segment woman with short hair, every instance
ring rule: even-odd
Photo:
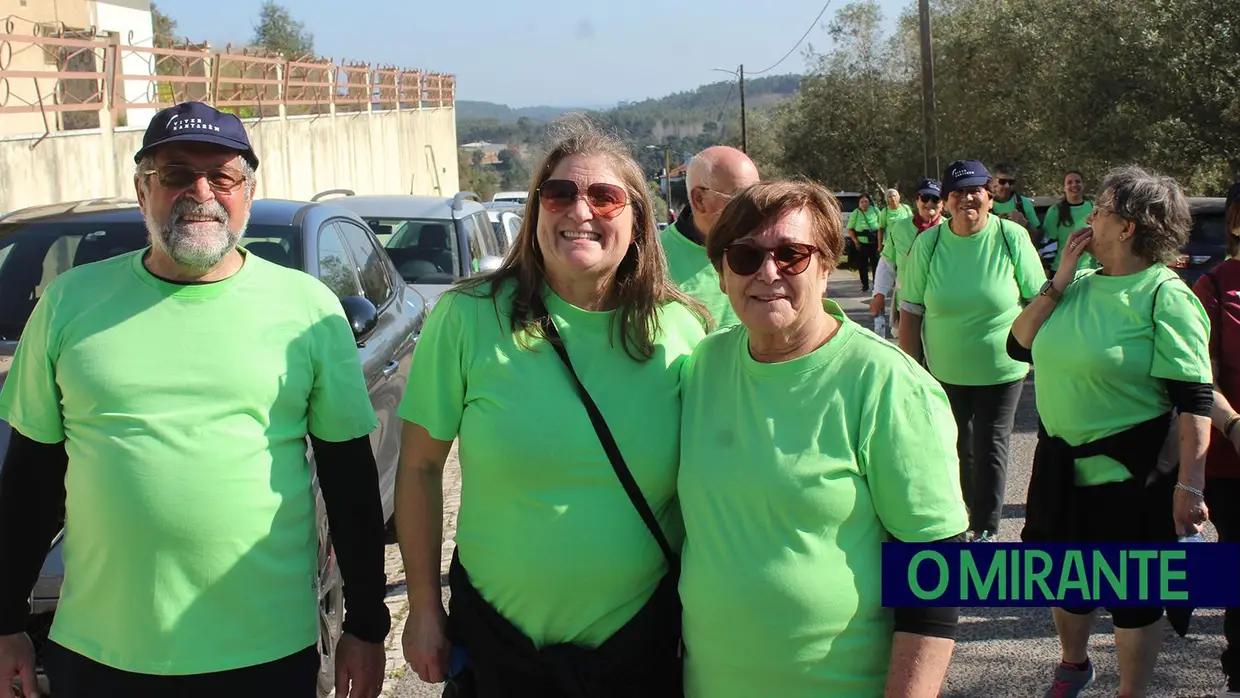
[[[869,291],[871,274],[876,272],[878,263],[879,233],[881,225],[880,214],[874,207],[868,194],[862,193],[858,201],[858,206],[849,216],[847,224],[847,232],[855,247],[856,263],[863,291]]]
[[[1188,236],[1192,223],[1188,202],[1176,181],[1133,166],[1113,171],[1104,179],[1087,227],[1071,235],[1057,273],[1013,323],[1008,346],[1012,356],[1037,368],[1036,396],[1040,425],[1022,537],[1026,542],[1171,542],[1199,531],[1208,515],[1203,499],[1212,396],[1208,343],[1209,321],[1200,302],[1167,263],[1176,259]],[[1144,698],[1163,635],[1161,607],[1110,607],[1118,653],[1121,697]],[[1045,697],[1072,698],[1093,681],[1094,670],[1086,651],[1094,620],[1094,608],[1053,608],[1063,658]],[[1178,424],[1178,472],[1161,472],[1158,456],[1174,419]],[[1101,263],[1101,268],[1077,271],[1078,258],[1087,251]]]
[[[687,695],[691,698],[937,696],[954,647],[956,609],[890,609],[882,606],[881,544],[889,540],[923,543],[958,538],[968,523],[959,487],[954,425],[946,396],[933,378],[898,349],[850,321],[837,303],[824,299],[828,278],[844,246],[840,205],[825,187],[809,182],[769,182],[751,186],[734,196],[707,242],[707,252],[741,324],[715,332],[700,343],[684,369],[681,462],[678,486],[686,530],[682,584]]]
[[[405,656],[421,679],[432,684],[448,678],[450,650],[463,650],[471,694],[483,698],[512,695],[673,698],[681,694],[680,613],[676,589],[682,526],[674,498],[680,439],[680,368],[710,325],[707,310],[676,289],[668,276],[643,175],[623,143],[585,122],[557,141],[537,169],[518,241],[499,270],[453,289],[440,298],[422,331],[399,414],[406,423],[396,494],[397,527],[407,574],[410,611],[403,638]],[[449,573],[452,600],[446,620],[440,596],[440,553],[442,541],[442,471],[454,439],[458,438],[462,481],[455,555]]]
[[[948,166],[941,184],[950,218],[918,235],[902,268],[900,346],[916,359],[924,359],[929,370],[944,386],[956,418],[962,487],[970,513],[970,530],[974,541],[991,541],[997,537],[1004,501],[1010,443],[1017,405],[1030,367],[1007,356],[1006,337],[1023,304],[1035,297],[1045,282],[1045,272],[1026,228],[991,213],[990,174],[979,161],[957,161]]]

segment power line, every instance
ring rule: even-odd
[[[793,47],[778,61],[769,67],[762,70],[750,72],[749,75],[759,75],[774,69],[784,62],[804,41],[818,24],[821,18],[831,4],[832,0],[827,0],[817,16],[807,29],[803,35]]]

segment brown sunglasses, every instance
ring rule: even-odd
[[[815,246],[801,243],[784,243],[772,248],[763,248],[749,241],[738,241],[730,244],[724,249],[724,255],[730,269],[737,275],[748,276],[758,272],[768,255],[772,256],[779,271],[789,275],[797,275],[805,271],[813,255],[819,251]]]
[[[619,215],[628,203],[628,197],[625,189],[617,185],[605,183],[594,183],[585,188],[585,198],[588,206],[596,216],[610,220]],[[558,214],[568,211],[582,194],[578,184],[570,180],[547,180],[537,189],[536,193],[543,208],[552,213]]]

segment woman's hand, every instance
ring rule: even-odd
[[[411,608],[402,636],[403,653],[410,666],[424,683],[443,683],[448,678],[449,662],[451,646],[446,637],[446,614],[441,603],[432,603],[420,609]]]
[[[1086,227],[1073,232],[1070,236],[1063,249],[1058,268],[1053,279],[1053,284],[1058,291],[1063,292],[1074,279],[1079,260],[1085,252],[1087,246],[1092,239],[1092,228]]]
[[[886,303],[884,295],[880,293],[876,293],[870,301],[870,313],[872,317],[876,317],[885,310],[885,303]]]
[[[1173,513],[1178,536],[1189,536],[1200,533],[1209,517],[1208,509],[1202,497],[1177,487],[1174,493]]]

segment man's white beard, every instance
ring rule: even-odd
[[[199,203],[187,197],[178,202],[169,213],[169,222],[161,227],[148,213],[144,212],[144,220],[153,246],[157,247],[182,267],[197,271],[207,271],[213,268],[237,245],[248,224],[248,216],[240,231],[234,233],[228,226],[228,213],[218,201]],[[218,218],[209,232],[191,233],[181,218],[188,214]]]

